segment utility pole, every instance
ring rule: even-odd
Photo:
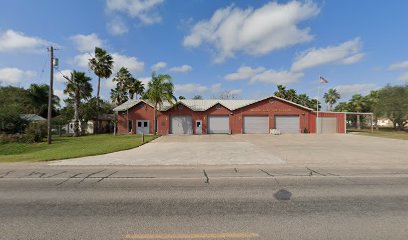
[[[54,50],[53,46],[52,46],[48,48],[48,50],[50,53],[50,79],[49,92],[48,107],[47,126],[47,140],[48,144],[51,144],[52,143],[51,134],[51,128],[52,108],[52,102],[53,92],[53,88],[54,62]]]

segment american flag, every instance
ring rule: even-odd
[[[324,77],[320,76],[320,83],[328,83],[328,79],[327,81]]]

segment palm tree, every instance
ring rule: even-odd
[[[325,99],[325,103],[329,104],[329,110],[332,111],[333,107],[333,106],[341,97],[339,93],[336,89],[330,88],[327,93],[324,94],[323,98]]]
[[[28,89],[28,97],[30,100],[29,105],[32,110],[31,111],[36,114],[45,117],[47,114],[48,104],[49,86],[45,84],[37,85],[39,84],[31,84]],[[58,96],[54,95],[53,94],[52,101],[52,108],[54,112],[56,108],[59,104],[60,100]]]
[[[145,89],[143,83],[139,80],[133,77],[129,83],[128,87],[129,95],[130,99],[133,99],[135,96],[137,100],[137,96],[142,96],[143,93]]]
[[[125,94],[127,95],[128,90],[128,86],[129,86],[133,79],[133,77],[126,67],[122,67],[116,74],[114,78],[111,80],[114,82],[116,82],[116,89],[123,92],[123,94]]]
[[[297,96],[296,103],[300,104],[304,106],[308,106],[310,101],[310,97],[308,95],[304,94],[300,94]]]
[[[360,94],[356,94],[354,95],[353,95],[350,101],[350,105],[353,111],[358,112],[356,113],[364,111],[366,109],[367,105],[366,99]],[[357,115],[357,129],[361,129],[360,119],[360,115]]]
[[[113,89],[111,89],[111,94],[110,92],[112,103],[115,104],[117,106],[127,101],[128,99],[128,97],[124,92],[117,88]]]
[[[297,96],[296,90],[292,89],[290,89],[286,91],[286,100],[288,100],[292,102],[295,102],[297,99],[296,100]]]
[[[285,86],[281,85],[277,85],[278,91],[275,92],[274,95],[280,98],[286,99],[287,95],[287,91]]]
[[[79,113],[81,102],[81,100],[88,99],[92,96],[92,86],[90,82],[91,78],[87,76],[82,72],[73,71],[70,76],[70,78],[65,77],[68,81],[64,93],[68,94],[70,99],[74,104],[74,135],[75,137],[79,136]]]
[[[172,81],[171,75],[163,74],[156,75],[153,71],[151,80],[148,84],[148,89],[145,93],[144,96],[153,104],[154,108],[154,133],[157,134],[157,109],[162,107],[164,101],[169,101],[172,105],[175,98],[174,95],[174,87]]]
[[[94,71],[95,75],[98,75],[97,97],[99,100],[100,96],[100,82],[101,78],[109,78],[112,74],[113,63],[114,63],[112,56],[107,53],[104,49],[97,47],[95,47],[95,55],[93,58],[89,59],[89,65],[90,69]]]
[[[93,58],[89,59],[89,65],[90,69],[94,71],[95,75],[99,76],[98,77],[97,94],[97,113],[98,111],[97,118],[97,132],[99,132],[99,110],[100,88],[100,82],[101,78],[109,78],[112,74],[113,63],[114,63],[112,56],[107,53],[106,51],[101,48],[97,47],[95,47],[95,55]]]

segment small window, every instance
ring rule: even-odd
[[[199,127],[201,126],[201,122],[196,122],[196,126]]]
[[[143,127],[148,127],[148,122],[146,120],[143,125],[145,126]]]
[[[138,123],[138,127],[142,127],[142,122],[139,121]]]
[[[182,110],[184,107],[182,104],[179,104],[178,107],[178,109]]]
[[[216,107],[216,109],[221,109],[221,105],[219,104],[217,104]]]

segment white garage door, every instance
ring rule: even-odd
[[[252,134],[257,133],[269,133],[269,117],[267,116],[244,116],[243,119],[244,130],[243,128],[244,133]]]
[[[319,133],[337,133],[337,118],[335,117],[319,117],[319,123],[320,129]]]
[[[221,116],[209,115],[208,118],[208,133],[213,134],[218,134],[222,133],[227,134],[230,132],[229,123],[229,116]]]
[[[171,119],[171,133],[174,134],[192,134],[192,117],[190,116],[172,116]]]
[[[299,116],[275,116],[275,128],[280,130],[281,133],[300,133],[300,127],[299,120]]]

